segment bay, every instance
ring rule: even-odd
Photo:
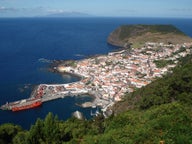
[[[50,60],[67,60],[72,59],[77,60],[85,58],[87,56],[98,54],[105,54],[116,49],[116,48],[107,44],[107,37],[114,29],[121,25],[130,24],[173,24],[187,34],[192,37],[192,19],[155,18],[1,18],[0,21],[0,96],[0,105],[4,104],[4,103],[30,97],[31,92],[36,85],[43,83],[67,83],[77,81],[78,78],[70,76],[63,77],[58,74],[48,72],[49,65]],[[90,108],[84,109],[77,106],[76,103],[85,101],[90,98],[86,96],[81,96],[79,97],[69,97],[62,99],[55,100],[50,102],[44,103],[42,107],[14,113],[10,111],[0,111],[0,124],[7,123],[12,123],[21,125],[24,129],[29,129],[31,125],[35,122],[37,118],[44,118],[48,112],[52,112],[53,114],[58,115],[59,119],[65,120],[70,117],[72,112],[78,110],[84,113],[87,118],[90,118]]]

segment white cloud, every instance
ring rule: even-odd
[[[2,6],[0,6],[0,12],[10,12],[8,11],[12,12],[17,10],[14,8],[10,8]]]
[[[0,6],[0,10],[4,10],[5,8],[6,7]]]
[[[16,12],[23,11],[37,11],[42,10],[42,12],[44,8],[42,7],[28,8],[14,8],[8,7],[0,6],[0,12],[11,12],[16,11],[14,12],[18,11]]]
[[[58,13],[56,14],[63,13],[82,13],[84,12],[75,11],[64,9],[56,9],[48,8],[44,8],[45,12],[47,12],[49,14],[54,14]]]
[[[183,12],[191,12],[192,10],[192,8],[172,8],[174,9],[170,9],[170,11]]]
[[[171,8],[173,9],[169,9],[169,11],[173,16],[178,17],[192,17],[191,12],[192,14],[192,8]]]
[[[30,8],[22,7],[16,8],[10,7],[0,6],[0,17],[24,17],[22,16],[26,17],[37,16],[41,15],[45,15],[47,14],[46,10],[42,7],[36,7]]]
[[[49,10],[45,10],[49,13],[59,13],[68,12],[66,10],[60,9],[47,9]]]

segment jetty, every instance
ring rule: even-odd
[[[26,99],[24,99],[17,101],[9,103],[8,102],[0,107],[3,110],[9,110],[16,111],[23,110],[35,107],[37,107],[38,106],[34,104],[38,104],[39,107],[43,102],[45,102],[57,99],[66,97],[67,96],[76,96],[86,94],[88,94],[88,91],[84,89],[73,88],[78,84],[79,83],[75,83],[71,84],[58,84],[53,85],[43,84],[38,85],[33,91],[30,97]],[[41,103],[36,103],[39,102]],[[75,86],[73,86],[74,84]]]
[[[0,107],[0,109],[5,110],[18,111],[32,108],[37,107],[41,105],[45,102],[50,101],[61,98],[64,98],[70,96],[71,96],[92,95],[95,98],[93,102],[89,102],[89,106],[85,106],[88,107],[93,107],[97,106],[102,105],[102,101],[96,98],[96,95],[93,94],[95,93],[86,88],[85,83],[80,81],[81,82],[75,82],[67,84],[41,84],[35,87],[29,98],[20,100],[14,102],[8,103],[8,102]],[[107,102],[103,102],[103,104],[105,103]],[[96,92],[95,94],[97,94]]]

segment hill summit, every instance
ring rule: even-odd
[[[123,25],[118,28],[111,33],[108,38],[108,43],[119,47],[130,47],[132,44],[132,47],[136,48],[140,47],[147,42],[170,43],[175,44],[179,44],[192,41],[192,39],[186,35],[181,31],[174,26],[172,25]]]

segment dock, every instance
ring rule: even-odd
[[[57,99],[64,98],[70,96],[76,96],[87,95],[91,95],[95,98],[93,102],[89,102],[89,106],[88,107],[102,106],[102,103],[106,103],[105,101],[101,102],[101,100],[97,98],[97,93],[93,93],[95,92],[89,90],[86,88],[84,83],[80,82],[73,82],[75,83],[63,84],[41,84],[35,87],[29,98],[20,100],[13,102],[7,103],[1,106],[0,109],[5,110],[12,110],[12,112],[15,107],[23,107],[27,105],[30,105],[38,101],[39,101],[43,104],[44,102],[51,101]],[[29,108],[27,107],[26,107],[27,110]],[[32,108],[33,107],[28,107],[30,108]]]

